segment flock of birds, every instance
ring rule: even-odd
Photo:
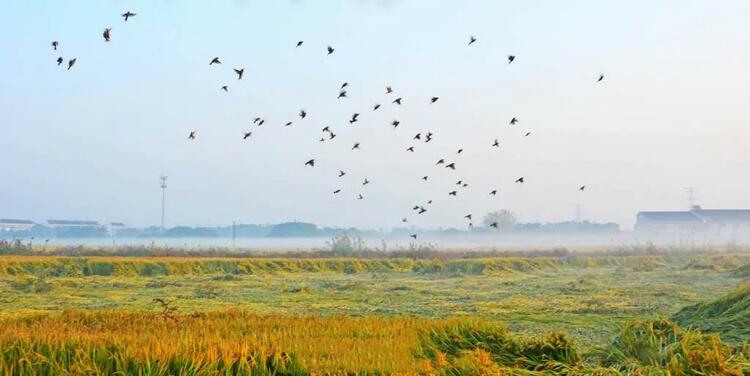
[[[325,126],[321,131],[324,137],[320,138],[319,142],[331,141],[337,136],[329,126]],[[435,136],[431,131],[424,134],[418,133],[411,138],[416,142],[424,140],[425,144],[431,142]],[[419,215],[426,213],[433,200],[429,200],[424,204],[414,205],[411,210]],[[457,169],[456,162],[448,162],[444,157],[436,161],[435,165],[453,170]],[[340,87],[337,99],[347,98],[348,82],[344,82]],[[112,29],[108,27],[101,33],[105,42],[110,42]],[[244,68],[232,68],[238,80],[242,80],[244,75]],[[260,127],[267,121],[261,117],[255,117],[252,122],[253,126]],[[120,14],[125,22],[138,15],[130,11]],[[351,126],[359,120],[360,113],[354,112],[348,121]],[[209,66],[222,65],[220,57],[213,57],[208,64]],[[187,140],[197,140],[197,130],[191,130],[188,135]],[[316,158],[311,158],[303,164],[311,168],[316,166]],[[75,57],[68,59],[67,70],[73,68],[77,60]],[[468,227],[473,228],[473,214],[468,214],[463,217],[468,220]],[[397,97],[390,102],[394,105],[401,106],[403,101],[403,97]],[[385,86],[385,95],[395,95],[392,86]],[[298,116],[300,121],[306,119],[307,113],[304,109],[299,111]],[[516,59],[516,55],[507,55],[507,64],[513,64]],[[519,119],[513,116],[508,123],[509,126],[518,125]],[[468,184],[462,180],[458,180],[455,185],[461,188],[467,188]],[[329,45],[326,49],[327,56],[335,54],[335,48]],[[252,130],[242,133],[242,139],[246,140],[252,136]],[[470,36],[468,46],[471,46],[478,41],[477,36]],[[437,96],[432,96],[429,100],[429,104],[435,104],[441,99]],[[54,51],[58,51],[60,44],[56,39],[51,44]],[[500,148],[500,142],[497,138],[490,145],[490,147]],[[521,176],[515,180],[516,185],[525,183],[525,177]],[[400,120],[393,120],[390,124],[395,130],[400,124]],[[58,67],[66,61],[60,55],[56,60]],[[229,85],[220,85],[220,91],[229,92]],[[454,189],[448,192],[448,196],[457,196],[459,191]],[[375,103],[372,107],[372,111],[377,111],[381,108],[381,104]],[[356,141],[350,150],[356,150],[360,148],[360,143]],[[302,48],[305,41],[301,40],[296,43],[295,48]],[[372,182],[366,178],[361,182],[361,186],[366,186]],[[489,195],[494,196],[498,195],[498,189],[489,190]],[[339,170],[338,177],[341,178],[348,174],[343,170]],[[415,146],[409,146],[405,151],[415,153]],[[500,225],[496,222],[491,222],[489,226],[497,229]],[[604,74],[600,74],[595,82],[600,82],[604,80]],[[586,189],[586,185],[582,185],[577,189],[582,192]],[[341,193],[342,189],[333,190],[334,195]],[[365,197],[359,192],[357,199],[361,200]],[[456,154],[460,154],[465,150],[459,147]],[[429,176],[425,175],[421,179],[428,182]],[[408,219],[404,216],[400,222],[407,223]],[[291,126],[294,122],[288,121],[284,126]],[[524,137],[530,136],[532,132],[526,131]],[[416,239],[418,234],[410,234],[411,238]]]

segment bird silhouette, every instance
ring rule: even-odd
[[[601,82],[604,78],[604,74],[600,74],[597,80],[597,82]]]
[[[341,86],[340,89],[343,89],[348,86],[348,82],[344,82]]]
[[[411,234],[410,237],[415,240],[417,239],[417,234]]]
[[[243,135],[243,140],[246,140],[248,138],[252,135],[252,132],[245,132]]]
[[[400,97],[396,99],[392,102],[392,103],[400,105],[402,104],[402,98]]]
[[[324,137],[323,139],[322,136],[319,140],[319,142],[323,142],[326,141]]]
[[[393,90],[391,86],[386,86],[386,94],[389,94],[393,92]]]
[[[305,110],[300,110],[299,115],[300,118],[303,119],[307,116],[307,114]]]
[[[472,37],[471,35],[469,41],[468,45],[470,45],[476,42],[477,40],[477,38],[476,37],[472,35]]]
[[[531,135],[532,132],[526,132],[524,136],[525,137],[529,137],[527,136]]]
[[[411,146],[406,149],[406,150],[410,152],[414,152],[415,150],[414,151],[414,146]]]
[[[416,205],[411,209],[415,211],[419,209],[421,207],[418,205]]]
[[[357,142],[353,145],[352,150],[358,149],[360,148],[360,144],[361,143]]]
[[[464,183],[462,182],[464,181],[460,180],[458,181],[457,181],[455,185],[461,185]]]
[[[456,169],[455,163],[451,163],[449,164],[448,164],[444,167],[454,170]]]
[[[457,152],[457,154],[461,154],[462,153],[464,149],[458,149]]]
[[[510,121],[509,123],[510,125],[514,125],[518,123],[518,119],[515,117],[513,117]]]
[[[242,69],[233,69],[234,71],[238,76],[238,80],[241,80],[243,76],[244,72],[244,68],[240,68]]]
[[[60,42],[56,41],[57,40],[51,42],[51,45],[55,51],[58,49],[59,43]]]
[[[498,147],[500,146],[499,141],[498,139],[495,139],[492,145],[494,147]]]
[[[210,62],[209,65],[217,64],[221,64],[221,62],[218,57],[214,57]]]
[[[338,177],[342,177],[346,175],[346,172],[342,170],[341,169],[338,175]]]
[[[472,214],[467,214],[469,215],[466,215],[463,217],[469,219],[467,220],[472,220]]]
[[[380,104],[375,104],[373,108],[374,111],[379,109],[381,106]]]
[[[67,70],[70,70],[75,64],[77,60],[78,59],[74,58],[68,61],[68,65]]]
[[[584,191],[586,189],[586,185],[582,185],[584,186],[579,187],[579,191]]]
[[[508,58],[508,64],[512,63],[515,60],[516,56],[512,55],[508,55],[507,60]]]
[[[401,222],[403,223],[407,223],[408,222],[407,218],[402,218]]]
[[[361,200],[364,198],[362,194],[358,194],[358,199]]]
[[[286,123],[285,126],[291,126],[293,123],[294,122],[290,121]]]
[[[194,130],[192,131],[190,131],[188,137],[189,140],[195,140],[196,138],[196,131]]]
[[[497,194],[497,190],[493,190],[489,192],[489,195],[493,195],[493,196]]]
[[[264,124],[265,120],[266,119],[262,119],[258,122],[258,126],[262,126]]]
[[[432,102],[430,103],[434,103],[438,101],[439,97],[432,97],[430,101]]]
[[[131,12],[132,11],[127,11],[126,13],[120,14],[122,15],[120,16],[124,18],[124,21],[128,21],[129,18],[136,16],[136,14]]]
[[[329,46],[327,48],[328,55],[330,55],[334,53],[335,49],[333,47]]]
[[[417,133],[413,138],[415,140],[421,140],[421,133]]]
[[[490,225],[490,227],[493,227],[497,229],[498,227],[498,223],[496,222],[492,222]]]
[[[449,192],[448,195],[451,196],[457,196],[457,191],[454,190],[454,191]]]
[[[303,46],[301,45],[305,42],[301,40],[297,42],[296,47],[298,47]]]
[[[341,192],[341,189],[335,189],[337,190],[333,191],[333,194],[337,194]]]
[[[362,183],[363,186],[369,184],[370,182],[366,177]]]
[[[350,124],[352,124],[358,121],[358,116],[361,114],[357,113],[354,113],[349,121]]]
[[[105,28],[102,35],[106,43],[110,41],[110,36],[111,28]]]
[[[524,177],[521,177],[517,179],[516,178],[515,183],[523,183],[525,182]]]
[[[344,98],[347,97],[347,91],[345,90],[341,90],[338,95],[338,99]]]
[[[259,117],[255,117],[253,121],[253,125],[254,124],[260,121],[262,119]]]
[[[220,88],[226,92],[228,92],[228,86],[226,85],[225,85]]]
[[[436,165],[444,164],[445,163],[444,159],[439,159],[436,163]]]
[[[304,164],[307,166],[314,167],[315,165],[315,159],[311,159],[309,160]]]
[[[428,180],[428,176],[424,176],[423,175],[422,180],[427,181]]]
[[[335,133],[331,132],[329,132],[329,140],[330,140],[334,139],[337,135]]]
[[[400,125],[400,121],[396,120],[393,120],[391,124],[394,128],[394,129],[398,127]]]
[[[64,61],[62,57],[58,57],[56,61],[58,66],[60,66],[63,62]]]
[[[423,207],[419,207],[419,209],[418,214],[422,214],[426,212],[427,210]]]
[[[326,127],[322,128],[322,132],[330,132],[330,130],[329,126],[324,126]]]

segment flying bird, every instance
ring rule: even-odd
[[[422,214],[426,212],[427,210],[423,207],[419,207],[419,209],[418,214]]]
[[[254,118],[253,122],[254,124],[260,121],[262,119],[259,117],[255,117],[257,118]]]
[[[461,180],[460,180],[456,182],[456,185],[460,185],[464,182]]]
[[[444,167],[454,170],[456,169],[455,163],[451,163],[449,164],[448,164]]]
[[[495,139],[493,144],[491,145],[494,147],[499,147],[500,145],[498,139]]]
[[[411,238],[416,240],[417,238],[417,234],[411,234],[410,236]]]
[[[266,119],[261,119],[258,124],[258,126],[262,126],[264,124],[265,120]]]
[[[68,66],[67,70],[70,70],[75,64],[77,59],[75,58],[68,60]]]
[[[225,85],[220,88],[226,92],[228,92],[228,86],[226,85]]]
[[[526,132],[527,133],[523,136],[525,137],[529,137],[527,136],[531,135],[532,132]]]
[[[516,56],[512,55],[508,55],[507,60],[508,58],[508,64],[512,63],[515,60]]]
[[[430,103],[434,103],[438,101],[439,97],[432,97],[430,101],[432,102]]]
[[[490,227],[493,227],[497,229],[498,227],[498,223],[496,222],[492,222],[490,225]]]
[[[244,132],[243,139],[244,140],[245,140],[251,136],[252,134],[252,132],[246,132],[245,134]]]
[[[476,37],[472,35],[471,37],[470,35],[470,39],[468,45],[470,45],[476,42],[477,40],[477,38]]]
[[[336,136],[337,135],[332,132],[329,132],[329,140],[331,140],[335,138]]]
[[[341,189],[335,189],[337,190],[333,191],[333,194],[337,194],[341,192]]]
[[[342,90],[339,92],[338,99],[347,97],[347,92],[346,90]]]
[[[322,130],[322,132],[330,132],[330,130],[329,126],[325,126]]]
[[[366,177],[362,183],[363,186],[369,184],[370,182]]]
[[[407,148],[406,151],[413,152],[414,152],[414,146],[411,146]]]
[[[58,66],[60,66],[63,62],[64,61],[62,57],[58,57],[56,61]]]
[[[394,121],[390,124],[394,127],[394,129],[400,125],[400,121],[396,120],[392,120]]]
[[[298,47],[303,46],[301,45],[305,42],[301,40],[297,42],[296,47]]]
[[[408,222],[407,218],[402,218],[401,222],[404,223]]]
[[[381,106],[380,104],[375,104],[373,108],[374,111],[379,109]]]
[[[300,110],[299,115],[300,118],[303,119],[307,116],[307,114],[305,110]]]
[[[358,194],[358,199],[361,200],[364,198],[362,194]]]
[[[441,159],[437,161],[436,164],[437,165],[444,164],[445,160],[444,162],[444,159]]]
[[[461,154],[462,153],[464,149],[458,149],[457,154]]]
[[[59,42],[55,40],[51,42],[51,46],[54,48],[52,49],[56,51],[59,45]]]
[[[454,190],[454,191],[449,192],[448,195],[451,196],[457,196],[457,191]]]
[[[332,55],[330,54],[334,53],[335,49],[333,47],[329,46],[327,48],[328,55]]]
[[[393,92],[393,90],[391,86],[386,86],[386,94],[389,94]]]
[[[493,196],[497,194],[497,190],[493,190],[491,191],[490,191],[489,195],[493,195]]]
[[[467,214],[469,215],[467,215],[463,217],[469,219],[467,220],[472,220],[472,214]]]
[[[105,28],[102,35],[106,43],[110,41],[110,36],[111,28]]]
[[[396,99],[392,102],[392,103],[400,105],[402,104],[402,98],[400,97]]]
[[[353,145],[352,150],[358,149],[360,148],[360,144],[361,143],[357,142]]]
[[[133,13],[129,11],[128,11],[125,13],[121,14],[121,17],[123,17],[125,21],[128,21],[129,18],[136,16],[136,13]]]
[[[518,119],[515,117],[513,117],[510,121],[509,123],[510,125],[514,125],[518,123]]]
[[[244,72],[244,68],[240,69],[233,69],[234,71],[238,76],[238,80],[241,80],[243,76]]]
[[[286,123],[285,126],[291,126],[293,123],[294,122],[290,121]]]
[[[521,177],[517,179],[516,178],[515,183],[523,183],[525,182],[524,177]]]
[[[217,64],[221,64],[221,62],[218,57],[214,57],[209,64],[210,65]]]
[[[427,181],[428,180],[428,176],[424,176],[423,175],[422,180]]]
[[[354,124],[353,123],[358,121],[358,116],[361,114],[357,113],[354,113],[349,121],[350,124]]]
[[[586,185],[582,185],[584,186],[579,187],[579,191],[584,191],[586,189]]]
[[[341,86],[340,88],[343,89],[348,86],[348,82],[344,82]]]
[[[601,82],[604,78],[604,74],[600,74],[597,80],[597,82]]]
[[[195,140],[196,138],[196,131],[194,130],[192,131],[190,131],[189,134],[188,139],[191,140]]]
[[[415,140],[421,140],[421,133],[417,133],[413,138]]]
[[[315,159],[311,159],[309,160],[304,164],[307,166],[314,167],[315,165]]]
[[[346,175],[346,171],[345,173],[343,170],[339,170],[341,171],[339,172],[338,177],[342,177]]]

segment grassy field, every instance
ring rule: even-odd
[[[538,372],[615,374],[649,365],[664,371],[674,353],[660,356],[656,365],[630,354],[623,343],[644,340],[678,344],[718,358],[699,363],[741,372],[746,356],[738,346],[749,339],[741,331],[726,335],[730,346],[693,331],[685,331],[660,319],[733,292],[747,280],[748,254],[724,254],[715,256],[699,255],[605,257],[505,257],[462,259],[263,259],[159,257],[80,257],[0,256],[0,367],[8,374],[23,374],[23,369],[10,366],[18,358],[38,360],[25,374],[59,374],[69,364],[81,367],[69,374],[108,374],[107,370],[151,370],[141,374],[199,374],[344,372],[377,373],[496,374],[515,369]],[[706,309],[687,310],[675,316],[682,325],[701,327],[686,314]]]

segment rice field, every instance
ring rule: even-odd
[[[0,256],[0,369],[4,375],[90,374],[197,375],[232,374],[568,374],[619,374],[649,369],[673,372],[710,366],[736,375],[748,371],[741,338],[731,338],[731,343],[663,321],[685,307],[706,302],[733,291],[748,280],[743,270],[750,261],[750,254],[606,257],[504,257],[472,259],[261,259],[159,257],[82,257]],[[677,344],[706,360],[693,364],[681,362],[683,355],[660,348],[652,348],[654,359],[641,359],[623,346],[628,340]],[[642,329],[661,324],[660,333]]]

